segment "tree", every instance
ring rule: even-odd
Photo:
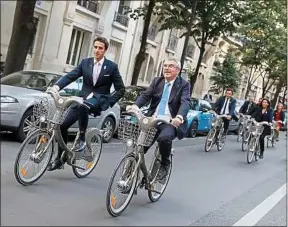
[[[241,17],[241,13],[237,0],[197,0],[197,5],[195,5],[195,0],[187,0],[185,1],[181,1],[185,4],[186,8],[182,10],[174,9],[169,13],[168,6],[167,4],[164,4],[158,8],[162,8],[162,16],[160,21],[162,21],[162,27],[160,30],[175,28],[184,29],[184,32],[181,37],[187,34],[193,37],[200,51],[196,68],[194,74],[190,78],[191,90],[191,94],[192,94],[194,86],[197,80],[197,78],[200,68],[205,51],[205,47],[207,44],[211,44],[211,40],[216,37],[230,33],[234,31]],[[191,21],[190,19],[195,15],[192,6],[196,7],[196,19],[193,24],[192,29],[188,29]]]
[[[276,70],[278,66],[283,58],[283,51],[280,51],[278,47],[282,50],[286,47],[286,21],[282,19],[285,15],[286,2],[282,0],[268,0],[270,1],[260,0],[256,1],[252,0],[248,0],[245,4],[245,13],[243,17],[243,20],[238,32],[245,37],[242,48],[240,48],[243,57],[242,60],[242,66],[245,66],[249,70],[247,83],[248,83],[245,95],[245,98],[247,98],[252,86],[260,76],[262,79],[262,97],[264,97],[267,92],[275,83],[279,75],[277,75]]]
[[[228,53],[227,56],[222,65],[217,66],[216,73],[210,77],[210,80],[214,82],[213,85],[217,85],[217,86],[224,94],[225,89],[227,88],[231,88],[234,90],[236,90],[239,84],[240,80],[240,76],[236,68],[236,66],[235,59],[231,53]]]
[[[129,16],[135,20],[140,18],[141,17],[145,18],[144,19],[144,25],[142,33],[141,42],[140,48],[138,53],[136,56],[135,64],[133,69],[131,85],[137,85],[137,83],[142,64],[144,62],[147,42],[148,32],[152,14],[156,1],[157,0],[149,0],[149,4],[144,6],[145,7],[140,7],[134,10],[130,9],[129,9],[128,13],[132,13]]]
[[[10,40],[7,54],[5,63],[4,72],[2,76],[18,71],[22,70],[24,67],[26,58],[30,47],[33,41],[34,36],[36,32],[36,26],[33,19],[34,11],[36,0],[31,0],[27,1],[17,1],[16,6],[13,24],[12,33]]]

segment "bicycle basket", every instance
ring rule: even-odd
[[[35,97],[34,102],[33,111],[33,115],[37,118],[43,117],[49,122],[51,122],[55,124],[61,124],[67,116],[68,110],[57,108],[57,110],[54,104],[53,106],[47,97]]]
[[[133,122],[132,120],[124,118],[122,118],[119,123],[118,130],[118,138],[125,141],[129,139],[134,140],[132,141],[136,143],[139,145],[146,146],[150,146],[152,143],[156,134],[157,130],[156,128],[150,128],[146,131],[141,131],[139,124],[137,122]]]

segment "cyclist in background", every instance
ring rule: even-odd
[[[273,111],[271,107],[270,106],[270,102],[269,100],[264,98],[259,105],[259,108],[250,116],[253,118],[258,122],[263,122],[265,121],[269,123],[272,123],[273,119]],[[264,154],[265,140],[265,136],[271,134],[271,127],[267,125],[263,125],[264,129],[259,139],[260,147],[260,154],[259,158],[262,159],[263,159],[264,155],[262,154]]]
[[[283,110],[283,104],[281,103],[280,102],[277,106],[277,107],[274,113],[274,121],[282,121],[282,123],[277,123],[277,125],[275,129],[276,133],[276,141],[279,141],[279,137],[281,125],[282,125],[285,119],[285,114]]]

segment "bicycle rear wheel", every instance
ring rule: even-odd
[[[250,139],[249,136],[250,138],[250,133],[247,131],[246,130],[243,134],[242,143],[242,151],[246,151],[248,147],[248,144]]]
[[[14,174],[17,182],[25,186],[30,185],[39,180],[46,170],[49,163],[50,163],[53,153],[52,144],[53,146],[53,139],[47,131],[39,129],[29,134],[22,144],[19,150],[15,161],[14,168]],[[26,149],[32,149],[26,160],[23,165],[20,162],[21,158]],[[33,172],[35,175],[31,177],[27,177],[28,175],[28,170],[36,164],[38,170],[36,173],[35,168]],[[39,170],[39,166],[42,162],[46,156],[43,166]]]
[[[103,143],[102,138],[98,133],[95,133],[91,130],[87,132],[87,138],[86,138],[87,144],[84,151],[84,156],[83,158],[79,160],[75,160],[74,164],[81,167],[85,169],[85,170],[80,169],[75,167],[72,167],[73,172],[75,176],[79,178],[83,178],[89,175],[95,168],[100,158],[102,151],[102,147]],[[91,136],[88,135],[91,133]],[[89,140],[88,142],[87,140],[88,138]]]
[[[108,212],[111,216],[116,217],[120,215],[128,206],[134,194],[137,183],[139,171],[139,166],[136,170],[137,165],[137,161],[134,153],[129,153],[121,160],[114,170],[110,179],[107,191],[106,198],[106,207]],[[116,193],[118,190],[121,195],[127,196],[123,203],[122,203],[120,198],[118,202],[118,200],[116,197]],[[115,183],[116,189],[112,190],[113,183]],[[116,175],[118,172],[119,176],[117,178]],[[116,182],[113,181],[116,180]]]
[[[173,155],[171,153],[170,158],[170,166],[169,171],[167,175],[165,183],[161,183],[158,181],[157,180],[158,173],[161,165],[160,160],[158,155],[154,157],[150,167],[150,173],[153,179],[152,180],[153,183],[152,188],[154,190],[160,192],[160,194],[157,193],[150,190],[148,190],[148,196],[151,202],[156,202],[161,198],[164,193],[170,179],[170,178],[172,171],[172,157]],[[160,185],[159,186],[159,187],[156,186]]]
[[[214,128],[210,129],[210,130],[206,138],[205,143],[205,152],[209,152],[211,149],[213,145],[215,138],[215,137],[217,130]]]
[[[252,162],[255,155],[256,143],[256,138],[252,137],[254,138],[251,138],[248,144],[247,157],[247,163],[250,164]]]

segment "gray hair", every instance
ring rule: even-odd
[[[180,71],[181,67],[181,62],[175,58],[169,58],[165,61],[172,61],[176,63],[176,67],[179,68]]]

